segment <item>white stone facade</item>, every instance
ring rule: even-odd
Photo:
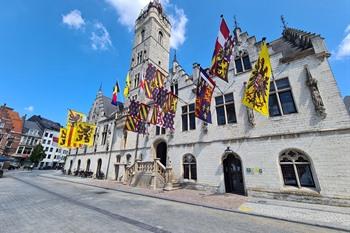
[[[243,182],[244,194],[249,195],[301,200],[323,203],[333,203],[350,205],[350,118],[341,97],[328,61],[328,53],[323,40],[320,36],[308,34],[295,29],[285,29],[308,41],[308,47],[300,51],[289,45],[288,35],[269,43],[269,49],[275,82],[284,78],[288,78],[293,101],[296,109],[295,113],[266,118],[254,112],[254,127],[249,123],[246,108],[241,103],[244,87],[251,73],[251,69],[239,73],[234,61],[230,62],[229,83],[215,78],[218,87],[214,92],[211,105],[212,123],[207,126],[199,119],[195,119],[195,129],[182,131],[182,107],[195,102],[195,87],[198,77],[198,65],[194,64],[193,75],[188,75],[174,59],[166,82],[169,90],[172,83],[178,83],[178,95],[180,99],[178,103],[175,121],[175,132],[156,135],[156,126],[150,125],[148,135],[138,137],[136,133],[128,132],[127,137],[124,131],[125,113],[117,111],[110,115],[98,114],[101,95],[97,97],[90,112],[89,119],[97,123],[98,128],[94,147],[72,152],[67,158],[65,169],[75,170],[80,159],[80,169],[85,170],[88,160],[90,160],[90,171],[96,172],[98,159],[102,160],[101,170],[106,174],[108,179],[125,180],[125,168],[137,159],[144,161],[153,161],[157,156],[157,147],[161,141],[167,144],[167,159],[166,166],[172,165],[175,183],[190,183],[191,187],[208,189],[221,193],[227,191],[223,162],[230,153],[240,160]],[[301,187],[285,184],[280,163],[282,153],[290,149],[303,153],[309,161],[315,187]],[[225,94],[233,93],[236,123],[218,125],[215,97],[222,95],[221,91]],[[246,53],[252,65],[257,60],[260,44],[256,39],[236,28],[239,43],[235,47],[235,56]],[[307,83],[307,73],[305,64],[313,78],[317,80],[317,85],[326,116],[321,116],[316,110],[311,91]],[[195,156],[197,177],[193,180],[184,179],[184,170],[183,157],[188,154]],[[152,17],[136,27],[136,42],[139,28],[146,28],[146,35],[149,27],[162,27],[168,33],[168,28],[159,24],[156,19],[161,15],[155,11],[151,11]],[[168,61],[169,46],[165,45],[168,51],[150,49],[149,56],[161,56],[162,64]],[[140,93],[137,87],[131,94]],[[137,49],[139,45],[134,47],[133,55]],[[138,101],[145,101],[138,95]]]

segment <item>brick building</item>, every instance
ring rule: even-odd
[[[148,129],[149,134],[144,136],[124,131],[126,110],[118,109],[108,113],[97,97],[88,117],[89,121],[97,123],[97,128],[94,147],[85,149],[73,149],[71,155],[67,157],[65,168],[73,170],[89,170],[95,173],[103,172],[110,179],[114,179],[138,186],[171,188],[172,184],[201,189],[208,189],[218,193],[234,193],[251,196],[258,196],[323,203],[350,205],[350,148],[350,118],[341,97],[328,61],[329,54],[324,39],[319,35],[284,26],[281,37],[269,41],[268,45],[274,76],[272,80],[269,101],[270,117],[266,118],[251,111],[241,104],[245,83],[251,74],[252,66],[257,60],[261,42],[238,27],[233,28],[233,33],[238,37],[229,71],[229,84],[215,78],[218,88],[214,91],[211,107],[213,124],[205,124],[194,116],[194,105],[196,85],[199,73],[199,64],[194,64],[192,74],[187,74],[175,57],[168,70],[171,25],[158,2],[152,2],[141,12],[135,24],[135,36],[130,71],[132,87],[130,93],[131,98],[144,102],[144,93],[139,90],[140,72],[150,62],[167,75],[166,86],[180,97],[175,118],[175,133],[152,125]]]
[[[19,114],[5,104],[1,106],[0,107],[0,155],[4,155],[9,156],[15,154],[21,138],[22,130],[23,126],[23,122]]]

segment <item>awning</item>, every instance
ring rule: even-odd
[[[10,161],[14,161],[16,160],[12,158],[7,156],[0,155],[0,162]]]

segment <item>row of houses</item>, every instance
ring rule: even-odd
[[[40,116],[41,115],[34,115],[27,119],[26,120],[26,115],[22,117],[12,108],[11,108],[5,104],[0,107],[0,155],[8,156],[13,158],[21,164],[30,157],[35,147],[40,144],[43,146],[46,155],[38,165],[40,167],[49,167],[53,168],[60,167],[64,164],[65,158],[68,153],[67,149],[58,148],[58,139],[60,127],[60,124]]]

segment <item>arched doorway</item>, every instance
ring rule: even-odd
[[[73,161],[74,160],[70,160],[70,164],[69,169],[70,171],[72,169]]]
[[[80,169],[81,161],[79,158],[77,166],[77,171],[81,170]]]
[[[229,154],[224,158],[223,163],[225,186],[226,193],[233,193],[243,195],[245,194],[243,176],[242,166],[241,161],[236,155],[232,154]]]
[[[167,146],[166,142],[163,141],[159,143],[156,148],[156,157],[159,158],[161,163],[165,166],[166,166],[167,158]]]
[[[87,160],[86,171],[88,172],[90,169],[91,160],[89,159]]]
[[[97,166],[96,175],[99,175],[101,173],[102,159],[98,159]]]

